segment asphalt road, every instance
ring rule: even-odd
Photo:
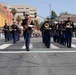
[[[30,51],[52,51],[56,50],[54,51],[59,50],[65,50],[63,51],[70,50],[76,50],[76,38],[73,38],[72,44],[72,48],[67,48],[66,46],[56,43],[53,42],[53,38],[51,41],[50,45],[51,47],[50,48],[46,48],[46,47],[42,42],[42,38],[31,38]],[[4,39],[1,39],[0,42],[0,51],[27,51],[25,50],[24,39],[22,38],[21,37],[20,41],[19,41],[15,44],[14,45],[12,41],[6,42],[5,43]]]
[[[46,48],[44,44],[41,42],[41,38],[32,38],[31,41],[31,47],[30,51],[26,52],[28,51],[25,51],[24,46],[24,40],[22,37],[20,41],[19,41],[15,44],[14,45],[12,41],[10,41],[6,43],[5,44],[4,39],[1,39],[0,42],[0,75],[76,75],[76,38],[73,38],[73,43],[72,41],[73,46],[72,48],[68,48],[64,46],[57,43],[55,43],[52,41],[51,40],[52,44],[51,42],[51,47],[50,49]],[[72,52],[73,50],[75,52]],[[71,52],[69,52],[70,50]],[[62,51],[64,52],[61,52]]]
[[[18,54],[18,53],[16,54],[0,54],[0,75],[76,75],[76,53],[22,53]]]

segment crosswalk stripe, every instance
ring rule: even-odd
[[[0,49],[4,49],[12,45],[13,44],[4,44],[0,46]]]
[[[71,45],[73,46],[71,47],[76,48],[76,45],[74,44]]]
[[[71,39],[76,40],[76,38],[74,37]]]
[[[5,49],[10,46],[12,45],[13,46],[12,44],[2,44],[1,46],[0,44],[0,49]],[[50,45],[50,49],[61,49],[59,47],[51,43]],[[33,49],[33,44],[31,43],[30,45],[30,49]],[[75,48],[76,50],[76,45],[74,44],[72,44],[72,48]],[[26,49],[25,44],[24,44],[21,49]]]
[[[32,49],[33,47],[33,45],[31,43],[29,48]],[[22,48],[22,49],[26,49],[25,44],[24,45]]]
[[[51,49],[60,49],[60,48],[51,43],[50,46]]]

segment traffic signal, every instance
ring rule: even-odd
[[[37,13],[36,12],[34,13],[35,19],[37,17]]]

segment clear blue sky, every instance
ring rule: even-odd
[[[51,9],[55,11],[57,14],[58,16],[60,12],[65,12],[66,11],[73,14],[76,14],[76,0],[0,0],[0,2],[4,2],[8,4],[28,4],[28,5],[37,7],[37,13],[42,16],[45,17],[49,15],[49,5],[48,5],[44,3],[41,2],[46,2],[50,4],[51,4]],[[42,19],[41,18],[41,20],[42,20]]]

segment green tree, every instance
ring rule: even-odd
[[[22,20],[20,16],[17,16],[16,20],[18,23]]]
[[[57,16],[56,12],[52,10],[51,13],[52,19],[55,19]]]
[[[14,7],[11,11],[11,12],[13,15],[13,21],[15,16],[17,12],[17,11]]]
[[[69,14],[66,10],[66,12],[62,12],[61,11],[60,16],[63,15],[69,15],[70,13]]]

